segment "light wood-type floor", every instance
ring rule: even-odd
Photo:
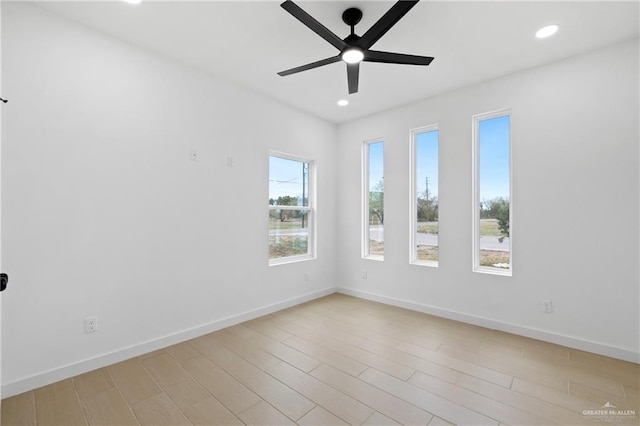
[[[639,365],[342,295],[336,294],[276,313],[4,400],[2,404],[2,420],[5,425],[59,424],[146,425],[221,424],[380,425],[397,424],[542,425],[603,424],[640,424]],[[608,403],[627,414],[600,416],[584,410],[613,410]]]

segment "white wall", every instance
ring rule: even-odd
[[[3,340],[2,367],[5,396],[179,340],[334,290],[336,278],[334,270],[336,126],[81,27],[26,4],[3,3],[2,48],[3,95],[11,100],[3,109],[2,204],[2,241],[3,267],[11,276],[11,289],[3,294]],[[325,237],[318,242],[318,260],[268,267],[267,250],[268,149],[291,153],[318,161],[318,233]],[[97,315],[99,332],[84,334],[83,318]],[[200,162],[189,161],[191,149],[199,151]],[[234,156],[235,167],[227,168],[225,156]]]
[[[638,361],[640,328],[639,285],[639,218],[638,41],[634,40],[585,55],[467,88],[339,126],[339,205],[342,212],[359,212],[361,208],[361,145],[364,140],[381,137],[385,140],[385,262],[360,259],[360,214],[341,214],[339,225],[340,286],[344,292],[607,354]],[[513,203],[513,277],[472,273],[471,115],[512,107]],[[437,123],[440,127],[440,267],[436,268],[409,265],[409,129]],[[543,297],[553,299],[554,314],[541,313],[540,301]],[[368,280],[360,278],[363,270],[368,270]]]

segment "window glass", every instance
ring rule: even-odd
[[[414,221],[412,225],[413,242],[412,247],[412,262],[437,266],[439,257],[438,245],[439,223],[438,178],[438,166],[439,132],[435,125],[430,127],[412,132],[412,139],[413,171],[412,175],[414,189],[412,203]]]
[[[364,256],[382,258],[384,254],[384,162],[383,158],[384,154],[384,143],[380,141],[375,142],[369,142],[365,144],[365,157],[366,169],[365,182],[366,186],[365,191],[366,196],[364,243]]]
[[[511,208],[510,117],[509,113],[500,113],[476,117],[476,181],[475,218],[475,269],[480,270],[499,272],[501,270],[508,273],[511,269]]]
[[[313,215],[310,188],[311,172],[311,162],[273,155],[269,156],[269,263],[281,263],[288,260],[294,260],[311,257],[313,253],[311,244]]]

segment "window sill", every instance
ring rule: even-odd
[[[280,258],[273,259],[269,259],[269,266],[275,266],[287,264],[292,263],[302,262],[303,261],[314,260],[317,258],[312,255],[306,255],[302,256],[296,256]]]
[[[363,256],[363,259],[368,260],[380,261],[384,261],[384,256],[382,255],[366,255],[368,256]]]
[[[487,274],[491,275],[508,276],[512,276],[512,270],[510,269],[498,268],[486,267],[484,266],[474,267],[473,272]]]
[[[438,268],[439,264],[437,261],[427,261],[414,260],[410,261],[410,265],[423,266],[437,268]]]

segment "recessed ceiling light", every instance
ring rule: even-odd
[[[559,27],[560,26],[553,24],[555,25],[549,25],[544,27],[540,29],[536,32],[536,37],[541,39],[549,37],[553,35],[558,31]]]
[[[342,99],[337,101],[337,105],[341,106],[345,106],[349,104],[349,101],[344,99]]]
[[[355,48],[350,48],[343,52],[341,56],[344,61],[349,64],[353,64],[361,62],[363,60],[364,56],[363,52],[359,49]]]
[[[141,2],[141,0],[122,0],[125,2],[131,4],[140,4]]]

